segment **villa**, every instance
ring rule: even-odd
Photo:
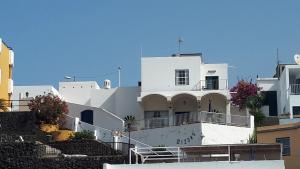
[[[52,87],[38,86],[15,86],[15,90],[13,98],[21,100],[27,97],[32,97],[50,92],[60,96],[68,103],[71,117],[75,117],[79,118],[81,128],[87,128],[90,130],[98,130],[107,129],[111,131],[121,131],[124,127],[124,118],[127,116],[133,116],[137,124],[133,126],[132,137],[141,142],[153,146],[161,145],[170,146],[188,146],[218,144],[234,144],[247,143],[249,136],[252,134],[254,125],[253,118],[244,110],[240,110],[230,104],[230,95],[228,83],[228,64],[205,64],[201,53],[193,53],[191,54],[183,54],[164,57],[145,57],[141,58],[141,82],[136,86],[111,88],[111,81],[105,80],[103,88],[93,81],[77,81],[59,82],[59,92]],[[112,133],[106,131],[95,131],[99,139],[104,139],[112,140],[112,137],[106,137]],[[34,89],[34,94],[29,90]],[[106,132],[105,136],[100,134]],[[69,118],[75,122],[77,120]]]

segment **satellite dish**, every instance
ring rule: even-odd
[[[295,54],[294,57],[295,63],[299,65],[300,63],[300,54]]]

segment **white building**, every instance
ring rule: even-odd
[[[266,100],[265,106],[263,108],[263,112],[268,116],[277,116],[282,117],[287,116],[291,119],[295,121],[299,120],[294,118],[298,117],[300,114],[300,65],[292,64],[279,64],[276,69],[276,72],[273,78],[258,78],[257,81],[258,86],[262,88],[261,90],[263,94],[264,93]],[[294,121],[290,120],[288,121]]]
[[[140,86],[111,88],[108,80],[102,88],[95,82],[59,82],[59,93],[69,104],[70,116],[78,117],[84,122],[112,130],[121,130],[123,126],[123,119],[129,115],[134,116],[138,123],[133,128],[132,137],[147,144],[154,146],[160,145],[171,146],[202,145],[207,144],[227,144],[246,143],[253,130],[253,117],[249,116],[245,111],[240,111],[230,105],[230,96],[228,84],[228,64],[205,64],[200,53],[194,54],[181,54],[180,56],[158,57],[145,57],[141,59],[141,81]]]

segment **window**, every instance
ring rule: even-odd
[[[282,155],[285,156],[289,156],[290,154],[290,139],[289,137],[286,137],[282,138],[276,138],[276,142],[282,144]]]
[[[293,115],[300,115],[300,106],[293,106]]]
[[[175,70],[175,85],[189,85],[189,70],[187,69],[182,69],[178,70]]]
[[[158,128],[162,127],[169,126],[169,112],[167,111],[146,111],[144,112],[145,122],[145,128]]]
[[[205,89],[216,90],[220,89],[219,88],[219,77],[217,76],[206,76],[206,84]]]

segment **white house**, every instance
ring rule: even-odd
[[[288,121],[296,121],[299,119],[296,119],[300,114],[300,65],[294,64],[279,64],[276,68],[276,72],[273,78],[258,78],[257,81],[258,86],[262,88],[261,91],[265,94],[266,100],[266,104],[263,108],[264,114],[272,116],[281,116],[279,117],[287,116],[291,119],[295,119]]]
[[[111,88],[109,79],[105,81],[103,87],[99,87],[97,83],[92,81],[78,82],[59,82],[59,92],[63,99],[68,102],[71,116],[75,117],[79,117],[82,122],[112,130],[122,130],[124,122],[124,118],[129,115],[134,116],[137,122],[133,127],[132,137],[144,143],[154,146],[158,145],[173,146],[201,145],[210,144],[228,144],[245,143],[253,131],[253,117],[249,116],[245,111],[240,111],[230,104],[230,96],[228,84],[228,64],[205,64],[200,53],[184,54],[165,57],[145,57],[141,58],[141,81],[138,86]]]

